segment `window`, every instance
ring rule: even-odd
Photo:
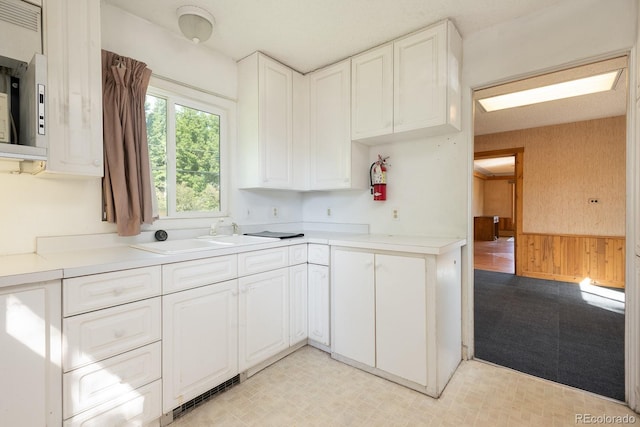
[[[216,104],[219,99],[212,95],[197,93],[198,99],[193,99],[182,94],[182,92],[197,92],[192,89],[184,88],[178,96],[176,92],[150,85],[147,92],[145,107],[151,171],[157,199],[157,210],[160,218],[206,217],[225,215],[226,207],[225,159],[227,146],[227,109]]]

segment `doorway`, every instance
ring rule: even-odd
[[[573,69],[486,89],[474,93],[475,154],[486,158],[493,152],[521,148],[527,152],[527,165],[521,157],[520,187],[516,181],[514,191],[515,208],[514,223],[514,271],[507,274],[477,268],[475,276],[475,354],[481,360],[487,353],[487,340],[493,339],[500,352],[488,361],[624,401],[624,235],[624,218],[615,217],[615,212],[625,212],[624,195],[621,206],[610,205],[600,212],[601,223],[622,223],[622,229],[606,233],[584,225],[595,210],[588,211],[588,206],[598,205],[602,199],[618,198],[625,191],[626,99],[626,57],[588,65],[589,70],[622,66],[616,88],[605,94],[591,95],[601,99],[593,103],[585,99],[555,101],[531,107],[520,107],[492,116],[477,105],[477,99],[490,93],[510,92],[519,87],[534,87],[541,82],[574,75],[583,75],[584,70]],[[615,150],[619,150],[615,168],[622,173],[606,182],[616,184],[606,188],[574,171],[586,165],[601,171],[610,153],[588,152],[594,138],[609,148],[615,146],[597,138],[606,134],[616,135]],[[610,266],[617,264],[623,277],[591,276],[597,273],[597,262],[586,258],[596,256],[600,246],[620,248],[621,256],[617,261],[601,261]],[[602,105],[620,105],[613,114],[576,116],[576,111],[587,111],[579,107],[570,110],[571,101],[588,105]],[[581,380],[594,378],[604,373],[599,382],[611,380],[609,389],[595,387]],[[484,243],[474,240],[474,255]],[[601,334],[597,330],[605,324],[610,332]],[[557,152],[552,151],[551,142],[562,145]],[[597,295],[599,290],[613,291],[607,296]],[[604,196],[584,196],[596,190]],[[486,132],[499,124],[504,127],[497,131]],[[526,196],[522,182],[525,178],[528,183]],[[512,364],[510,360],[525,361],[524,365]],[[564,197],[556,198],[559,190],[565,191]],[[482,216],[496,216],[485,209]],[[530,197],[524,209],[523,197]],[[478,289],[482,282],[489,287]],[[621,102],[613,100],[617,95]]]
[[[521,187],[522,173],[516,174],[516,163],[522,164],[522,149],[474,153],[474,162],[473,210],[474,224],[474,268],[483,270],[515,274],[515,263],[517,243],[517,217],[522,214],[518,212],[518,201],[521,197]]]

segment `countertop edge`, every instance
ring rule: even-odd
[[[0,262],[5,261],[9,263],[18,259],[20,263],[4,270],[0,266],[0,288],[5,287],[73,277],[173,263],[252,251],[307,243],[411,253],[439,255],[466,245],[466,239],[450,238],[432,238],[424,236],[399,236],[362,234],[310,232],[303,237],[241,246],[175,254],[159,254],[124,246],[118,246],[88,250],[41,254],[25,254],[0,256]]]

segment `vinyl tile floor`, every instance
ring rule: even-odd
[[[640,425],[640,415],[633,412],[626,405],[579,390],[479,361],[463,361],[439,399],[435,399],[331,359],[328,354],[312,347],[306,346],[175,420],[169,427],[250,426],[460,426],[537,426],[616,425]]]

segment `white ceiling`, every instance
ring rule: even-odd
[[[212,37],[204,45],[238,60],[258,50],[284,63],[302,73],[306,73],[330,64],[446,18],[450,18],[463,37],[490,26],[555,5],[564,0],[308,0],[102,0],[178,34],[176,11],[182,5],[194,5],[206,9],[214,16],[216,23]]]
[[[212,49],[238,60],[258,50],[303,73],[307,73],[408,33],[445,18],[451,19],[463,37],[499,23],[551,7],[567,0],[281,0],[102,0],[179,35],[176,11],[182,5],[195,5],[208,10],[216,20],[213,36],[202,47]],[[476,111],[474,127],[476,135],[625,114],[626,108],[626,73],[614,91],[596,96],[585,96],[568,100],[556,101],[533,107],[525,107],[489,114]]]

